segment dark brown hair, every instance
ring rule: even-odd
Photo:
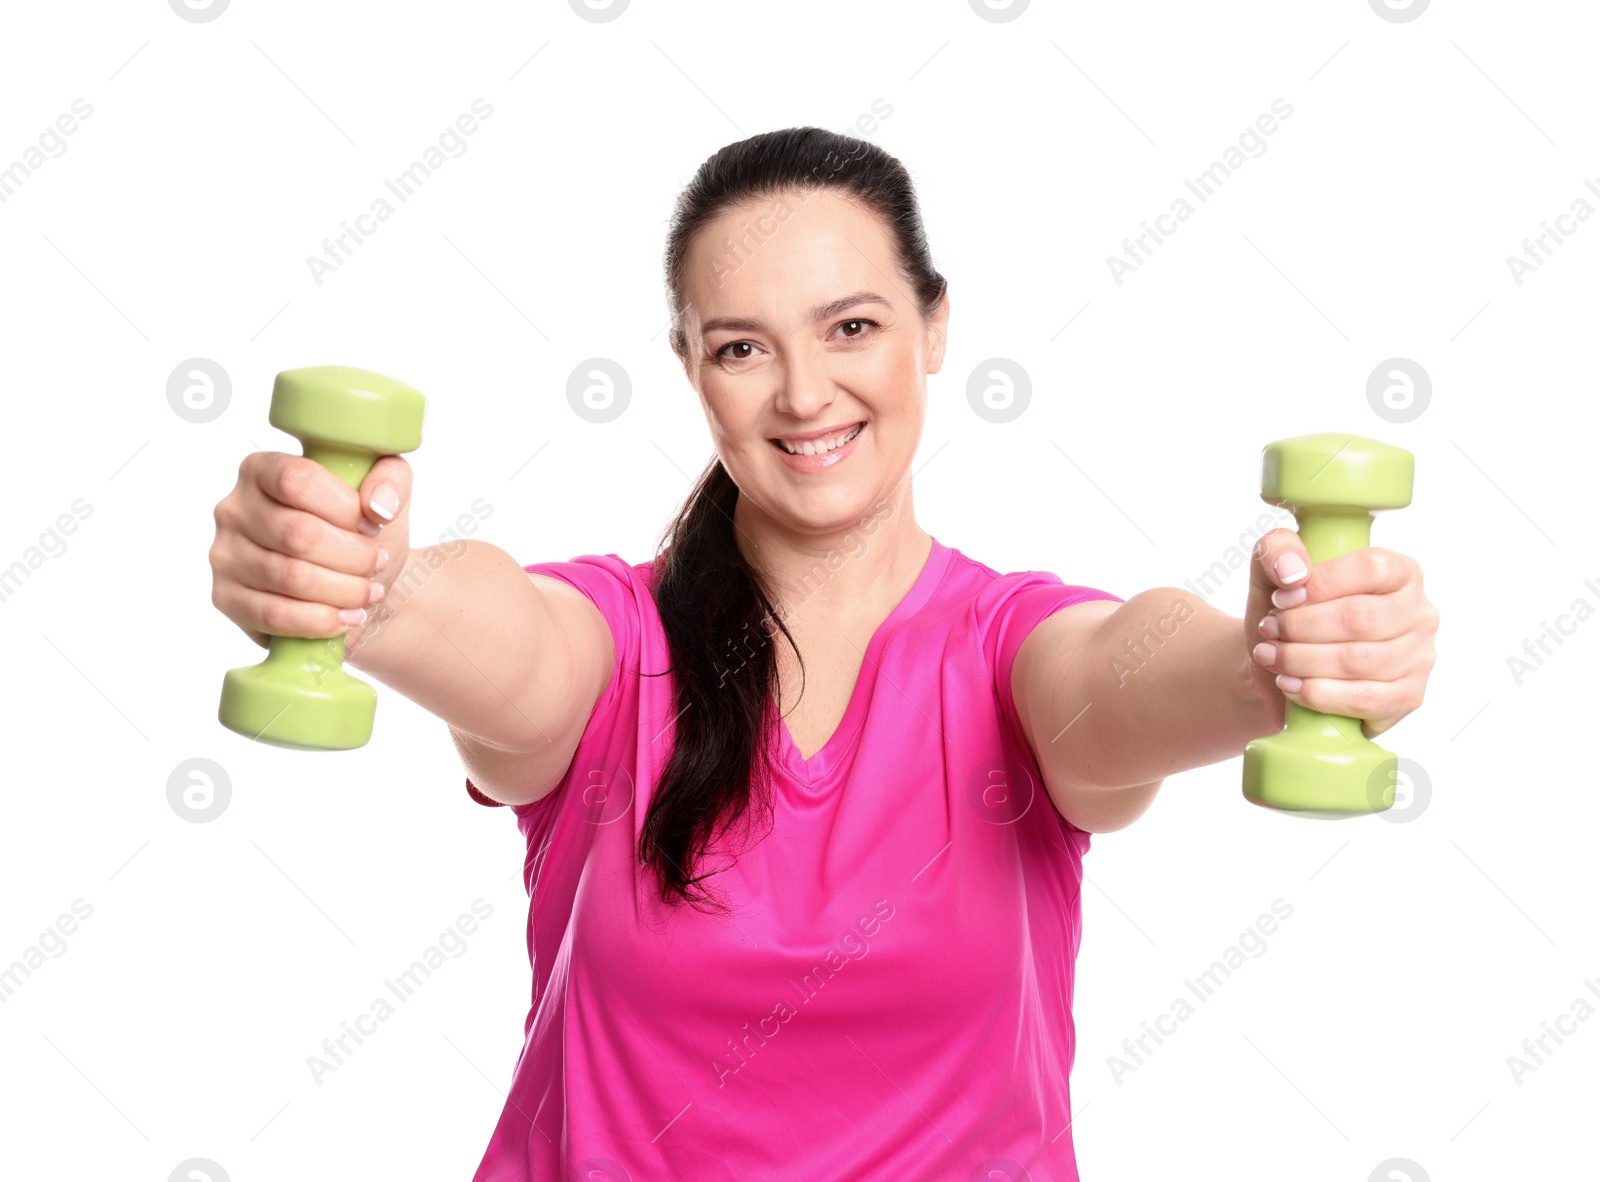
[[[778,669],[771,636],[776,627],[800,656],[759,574],[749,565],[734,536],[733,516],[739,490],[718,458],[713,459],[663,536],[653,591],[669,647],[676,719],[673,747],[648,810],[640,837],[639,858],[654,869],[664,901],[711,902],[696,867],[710,844],[748,813],[752,799],[759,799],[764,814],[770,806],[771,739],[777,720]],[[673,311],[669,341],[681,359],[701,345],[688,340],[682,322],[689,252],[697,231],[733,206],[827,188],[876,212],[893,236],[902,276],[924,320],[933,314],[945,293],[945,281],[933,265],[911,178],[899,161],[872,143],[812,126],[765,132],[726,146],[704,161],[677,200],[665,254],[666,284]]]

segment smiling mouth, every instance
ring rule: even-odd
[[[776,438],[769,440],[774,446],[792,455],[821,455],[837,449],[852,441],[863,431],[866,424],[861,422],[839,434],[831,437],[797,443],[787,443]]]

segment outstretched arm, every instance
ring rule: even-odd
[[[1012,672],[1012,688],[1018,714],[1058,811],[1087,832],[1106,832],[1127,826],[1147,809],[1165,777],[1239,755],[1249,740],[1282,728],[1287,699],[1315,710],[1362,718],[1369,738],[1383,732],[1420,705],[1432,665],[1439,614],[1422,593],[1422,570],[1413,559],[1389,550],[1368,546],[1311,567],[1304,546],[1293,530],[1277,529],[1261,537],[1253,551],[1246,617],[1230,617],[1182,589],[1156,588],[1117,604],[1102,600],[1074,604],[1042,620],[1021,645]]]
[[[1016,708],[1058,812],[1090,833],[1112,831],[1132,823],[1147,809],[1166,776],[1238,755],[1248,740],[1275,730],[1273,706],[1260,695],[1252,679],[1241,620],[1226,615],[1186,591],[1164,587],[1141,592],[1120,605],[1097,599],[1058,610],[1035,627],[1019,650],[1012,674]]]

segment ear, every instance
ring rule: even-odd
[[[946,348],[949,313],[950,309],[947,289],[935,311],[926,324],[930,340],[930,345],[927,356],[927,374],[937,374],[942,367]]]

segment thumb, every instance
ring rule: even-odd
[[[370,536],[376,536],[381,529],[407,516],[412,490],[412,470],[409,464],[401,455],[379,457],[364,480],[359,491],[363,515],[359,529]]]
[[[1252,623],[1273,608],[1271,596],[1278,589],[1291,589],[1305,586],[1311,567],[1309,555],[1298,533],[1288,528],[1277,528],[1263,535],[1255,546],[1251,566],[1248,616]]]

